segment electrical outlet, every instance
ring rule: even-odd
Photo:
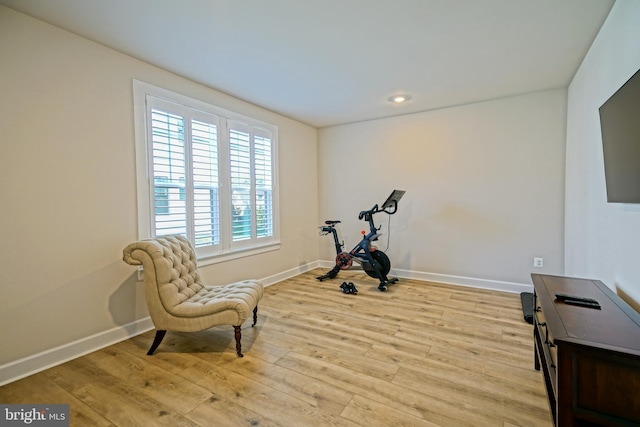
[[[533,262],[533,267],[536,268],[542,268],[543,266],[543,258],[541,257],[534,257]]]

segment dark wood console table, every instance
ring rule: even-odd
[[[600,281],[547,275],[531,274],[535,291],[534,318],[535,368],[543,373],[554,423],[559,427],[574,426],[640,426],[640,315]],[[600,309],[567,304],[555,298],[557,293],[574,295],[594,299],[600,304]]]

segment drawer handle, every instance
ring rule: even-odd
[[[545,331],[545,339],[544,343],[547,344],[551,344],[548,337],[549,337],[549,334],[547,324],[546,322],[542,322],[544,323],[539,323],[539,326],[544,327]]]

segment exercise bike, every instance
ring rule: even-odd
[[[335,226],[342,221],[336,220],[325,220],[325,225],[320,227],[321,235],[333,234],[336,253],[336,264],[331,271],[315,278],[320,281],[335,278],[340,270],[345,270],[351,268],[354,261],[362,266],[363,270],[371,277],[376,278],[381,282],[377,288],[381,291],[387,291],[389,285],[398,282],[397,278],[388,279],[387,275],[390,270],[391,263],[387,255],[382,251],[373,246],[372,242],[378,240],[380,227],[376,228],[373,217],[376,213],[384,212],[391,215],[396,213],[398,203],[406,191],[400,190],[394,190],[380,208],[377,204],[370,209],[359,213],[358,219],[368,221],[370,230],[368,234],[362,230],[363,238],[350,252],[343,251],[344,243],[340,243],[337,230]]]

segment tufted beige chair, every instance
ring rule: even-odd
[[[155,339],[147,354],[151,355],[157,348],[168,330],[187,332],[201,331],[219,325],[231,325],[235,328],[236,351],[241,358],[241,325],[253,314],[253,327],[257,321],[257,305],[263,294],[263,284],[256,280],[247,280],[219,286],[205,286],[202,282],[197,268],[195,252],[189,241],[181,235],[170,235],[131,243],[123,251],[123,260],[130,265],[143,266],[145,294],[146,301],[151,318],[156,328]]]

